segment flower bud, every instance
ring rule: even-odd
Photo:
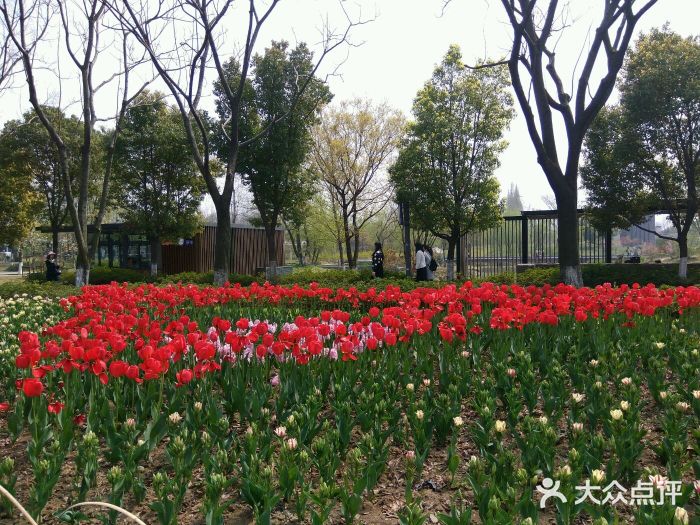
[[[297,442],[296,438],[289,438],[285,443],[285,447],[289,450],[295,450],[297,447]]]
[[[572,471],[571,467],[567,464],[558,469],[556,473],[555,474],[556,479],[567,480],[572,476]]]
[[[422,421],[424,418],[424,412],[421,410],[417,410],[415,413],[416,419],[420,421]]]
[[[169,415],[169,419],[170,423],[175,424],[179,424],[182,420],[182,416],[177,412],[173,412],[173,413]]]
[[[631,385],[632,383],[632,379],[629,377],[623,377],[621,381],[622,385],[627,386]]]
[[[275,428],[274,432],[276,436],[280,438],[284,438],[286,435],[286,427],[282,426],[278,426],[280,427]]]
[[[495,423],[495,431],[498,433],[504,433],[506,430],[506,422],[501,420],[497,420]]]
[[[197,410],[198,412],[202,410],[203,406],[202,402],[198,401],[196,402],[195,402],[193,406],[196,412]]]
[[[123,472],[120,466],[116,465],[109,469],[107,475],[107,479],[110,484],[113,485],[117,484],[123,477]]]
[[[583,430],[583,423],[577,422],[576,422],[572,424],[572,431],[577,434],[582,432]]]
[[[676,507],[674,514],[673,525],[688,525],[689,521],[689,517],[687,511],[682,507]]]
[[[516,472],[516,478],[519,482],[523,484],[527,482],[528,480],[528,474],[526,470],[527,469],[525,469],[521,467]]]
[[[453,418],[453,422],[454,426],[458,428],[462,426],[464,422],[463,423],[463,419],[459,416],[456,416]]]
[[[577,463],[581,456],[577,449],[576,448],[572,448],[569,452],[569,457],[572,463]]]
[[[627,411],[629,409],[630,405],[627,401],[624,400],[620,402],[620,407],[623,411]]]
[[[410,392],[413,392],[415,388],[413,383],[408,383],[406,386],[406,390]]]
[[[611,418],[616,421],[620,420],[623,416],[623,411],[618,409],[614,409],[610,411]]]
[[[596,469],[592,471],[591,476],[591,480],[593,484],[597,486],[602,484],[604,481],[606,477],[605,472],[602,470]]]

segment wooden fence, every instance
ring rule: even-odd
[[[163,274],[174,274],[184,272],[193,272],[204,273],[213,271],[215,247],[216,226],[205,226],[202,232],[196,234],[191,245],[162,245]],[[232,230],[231,259],[230,273],[241,275],[252,275],[268,265],[267,247],[264,229],[260,228],[234,226]],[[281,266],[284,262],[284,230],[278,228],[276,232],[277,256],[277,264]]]

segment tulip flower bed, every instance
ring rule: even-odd
[[[85,500],[110,502],[128,509],[150,524],[297,523],[495,523],[697,523],[700,498],[700,288],[635,287],[576,289],[562,285],[542,288],[467,284],[434,289],[339,290],[262,285],[221,287],[104,285],[85,287],[80,295],[60,299],[61,319],[38,331],[18,326],[18,352],[0,355],[0,372],[15,388],[0,399],[0,482],[45,523],[77,522],[86,516],[66,506]],[[110,510],[98,516],[102,523],[117,523],[117,514]],[[0,523],[19,523],[15,514]],[[546,491],[553,482],[557,497]]]

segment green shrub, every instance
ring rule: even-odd
[[[554,285],[560,282],[559,273],[559,267],[533,267],[519,273],[517,273],[515,281],[518,285],[525,286],[533,285],[538,286],[542,286],[546,284]]]
[[[641,285],[652,283],[658,286],[664,285],[673,286],[695,284],[700,283],[700,265],[688,265],[688,279],[684,281],[678,278],[677,274],[678,266],[671,264],[587,264],[582,266],[582,275],[585,286],[593,287],[607,283],[617,286],[624,284],[631,285],[637,283]],[[531,285],[541,286],[545,284],[555,285],[560,282],[559,267],[533,267],[517,274],[517,283],[524,286]]]
[[[164,284],[175,284],[180,283],[187,284],[191,283],[204,285],[213,283],[213,273],[211,272],[206,273],[188,272],[177,273],[179,274],[165,275],[158,276],[157,282]]]
[[[127,268],[113,268],[96,266],[90,269],[89,283],[94,285],[103,284],[108,284],[112,282],[127,282],[131,283],[142,282],[150,282],[153,280],[146,271]],[[69,271],[62,273],[60,280],[64,283],[73,283],[75,280],[75,271]]]
[[[26,280],[18,279],[0,283],[0,297],[11,297],[15,295],[27,294],[29,296],[35,296],[40,295],[46,297],[64,297],[76,293],[76,288],[70,285],[54,282],[33,282]]]

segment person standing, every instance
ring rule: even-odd
[[[416,281],[427,281],[427,270],[425,254],[420,243],[415,244],[416,253],[415,257],[416,275]]]
[[[47,254],[45,262],[46,268],[46,281],[59,281],[60,272],[60,268],[56,260],[56,253],[52,251]]]
[[[384,255],[382,249],[382,244],[379,242],[375,242],[375,248],[374,252],[372,256],[372,265],[373,277],[378,278],[383,278],[384,276],[383,261],[384,263]]]
[[[432,281],[435,279],[434,272],[437,268],[437,263],[434,259],[432,248],[426,245],[424,247],[424,251],[426,262],[426,272],[428,281]]]

